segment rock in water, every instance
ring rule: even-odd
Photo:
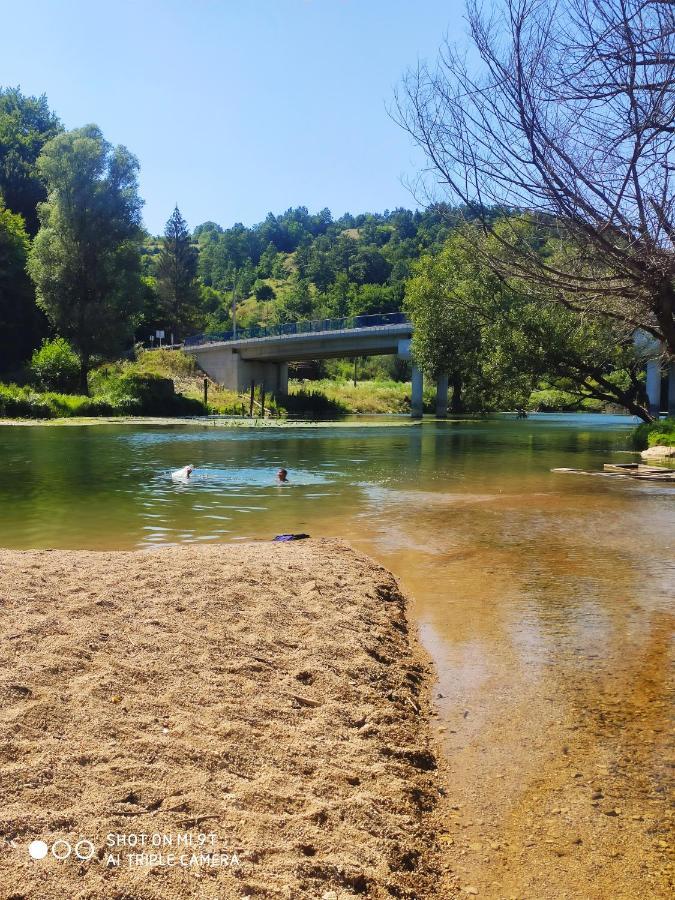
[[[675,446],[658,445],[641,451],[641,457],[644,459],[663,459],[673,457],[675,457]]]

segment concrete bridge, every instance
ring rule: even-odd
[[[243,392],[249,389],[252,383],[263,386],[266,392],[282,396],[288,392],[288,363],[309,360],[391,354],[409,360],[412,326],[403,313],[388,314],[292,323],[268,327],[261,326],[245,330],[195,335],[184,340],[184,351],[195,357],[199,365],[214,381],[234,391]],[[423,411],[423,374],[413,363],[412,377],[411,414],[419,418]],[[436,412],[440,417],[447,414],[448,378],[442,377],[437,382]]]

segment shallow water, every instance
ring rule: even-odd
[[[622,417],[561,415],[427,423],[409,427],[351,427],[231,430],[208,427],[0,427],[0,545],[5,547],[142,548],[178,543],[269,538],[282,531],[344,537],[394,571],[412,597],[422,640],[436,663],[439,733],[453,774],[456,803],[481,824],[489,821],[504,845],[517,843],[520,824],[534,821],[543,798],[569,789],[557,787],[560,754],[585,777],[586,759],[640,770],[645,802],[660,802],[666,777],[659,735],[668,730],[667,677],[675,576],[675,485],[550,472],[558,466],[600,471],[605,461],[628,461],[630,420]],[[455,877],[468,877],[490,896],[488,869],[499,861],[517,893],[523,881],[502,859],[489,862],[469,849],[456,862]],[[189,483],[173,483],[169,473],[191,462],[197,469]],[[275,471],[281,464],[289,469],[290,485],[275,484]],[[551,755],[557,740],[564,749]]]

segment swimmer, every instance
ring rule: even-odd
[[[171,477],[174,481],[189,479],[194,469],[193,465],[189,464],[182,468],[173,472]]]
[[[277,473],[277,482],[281,484],[289,483],[288,480],[288,474],[286,468],[280,468]]]

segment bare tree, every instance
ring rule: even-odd
[[[610,318],[625,335],[641,329],[663,344],[667,353],[675,354],[675,45],[675,4],[670,0],[497,0],[489,13],[468,0],[468,19],[473,47],[463,55],[446,40],[435,67],[421,65],[408,73],[397,96],[395,116],[425,152],[430,165],[420,181],[428,197],[436,200],[439,180],[445,197],[464,204],[489,232],[495,208],[529,210],[545,238],[560,243],[561,252],[546,256],[533,250],[532,245],[501,234],[499,251],[488,261],[501,275],[518,277],[570,308]]]

